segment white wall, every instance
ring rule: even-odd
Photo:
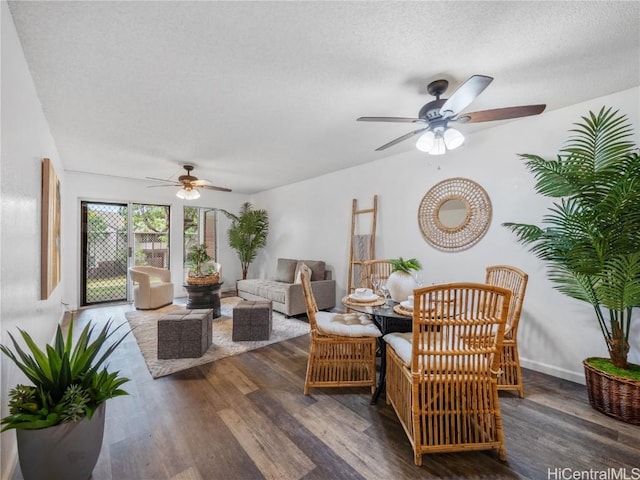
[[[45,156],[52,160],[64,191],[65,185],[64,172],[22,51],[7,3],[3,1],[0,6],[1,28],[1,123],[0,174],[1,196],[0,245],[0,342],[6,345],[10,340],[6,332],[18,335],[17,328],[27,330],[38,344],[49,343],[53,339],[55,328],[64,313],[60,303],[66,280],[63,273],[62,281],[47,300],[40,300],[40,226],[41,204],[41,161]],[[8,391],[18,383],[28,383],[25,377],[3,354],[0,359],[0,416],[8,415]],[[9,431],[0,435],[0,478],[9,478],[16,459],[15,432]],[[64,218],[66,205],[64,199],[61,204]],[[62,242],[66,240],[63,233]]]
[[[152,182],[124,178],[66,172],[66,184],[63,192],[66,207],[63,224],[66,239],[63,254],[65,260],[63,273],[68,280],[64,294],[64,302],[74,306],[79,305],[80,297],[80,205],[81,201],[128,202],[170,205],[170,268],[175,289],[175,296],[179,297],[187,295],[183,289],[184,275],[182,262],[183,254],[183,205],[224,209],[236,214],[247,196],[237,194],[212,191],[203,191],[199,200],[186,202],[179,199],[174,195],[178,188],[147,188]],[[235,289],[235,281],[241,277],[241,267],[235,251],[228,246],[226,234],[230,221],[220,212],[218,218],[218,250],[219,262],[222,266],[222,279],[225,283],[222,289]]]
[[[357,198],[361,209],[371,206],[374,193],[378,195],[377,258],[416,257],[423,263],[425,284],[440,281],[484,281],[485,266],[492,264],[512,264],[528,272],[530,279],[522,313],[519,343],[522,362],[525,366],[583,383],[582,360],[591,355],[606,355],[606,348],[591,307],[568,298],[553,289],[547,279],[544,266],[516,240],[514,235],[500,225],[507,221],[540,223],[549,202],[533,192],[534,181],[517,154],[532,153],[553,159],[573,125],[591,110],[598,111],[603,105],[617,107],[631,119],[640,140],[639,87],[578,105],[507,123],[469,136],[464,147],[440,157],[430,157],[415,150],[371,163],[255,195],[253,200],[256,205],[269,211],[271,222],[270,238],[266,250],[260,254],[254,267],[254,276],[273,276],[277,257],[320,259],[327,261],[338,283],[337,302],[346,292],[352,198]],[[483,239],[468,250],[452,253],[438,251],[424,241],[417,222],[417,210],[424,194],[435,184],[444,179],[458,176],[469,178],[483,186],[491,198],[493,209],[492,224]],[[636,362],[640,359],[640,325],[635,325],[631,341],[633,347],[630,360]]]

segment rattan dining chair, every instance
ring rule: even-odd
[[[422,454],[491,449],[497,450],[500,459],[505,460],[506,456],[497,386],[499,361],[511,292],[505,288],[473,283],[455,283],[431,286],[415,291],[413,318],[413,331],[409,333],[393,333],[383,336],[387,344],[386,391],[387,402],[392,405],[413,447],[415,465],[422,465]],[[465,340],[472,337],[476,339],[472,343]]]
[[[387,259],[379,259],[377,260],[372,260],[363,262],[362,275],[363,275],[362,286],[368,288],[372,288],[371,279],[372,274],[376,273],[380,276],[381,284],[386,282],[392,271],[392,264]]]
[[[517,341],[517,337],[519,321],[528,280],[528,274],[515,267],[506,265],[487,266],[485,283],[506,288],[512,292],[504,338],[500,364],[501,374],[498,379],[498,390],[516,390],[520,397],[524,397],[523,383]]]
[[[382,334],[366,314],[352,313],[343,314],[318,310],[308,276],[302,272],[302,284],[311,331],[309,353],[304,389],[304,394],[308,395],[311,387],[370,387],[373,394],[376,384],[376,340]]]

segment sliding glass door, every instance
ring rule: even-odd
[[[93,202],[82,201],[81,206],[81,306],[131,300],[128,290],[127,271],[129,265],[149,265],[169,269],[169,227],[170,211],[169,206],[157,205]]]
[[[128,238],[128,204],[89,202],[81,202],[81,242],[82,246],[81,265],[82,272],[81,279],[81,306],[108,302],[127,301],[127,274],[129,243]]]

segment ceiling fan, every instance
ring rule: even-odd
[[[423,106],[418,113],[418,118],[394,117],[360,117],[356,121],[413,123],[422,125],[420,128],[399,137],[377,148],[376,151],[381,151],[422,133],[415,146],[420,150],[435,155],[443,154],[447,151],[459,147],[464,141],[464,137],[456,128],[451,128],[449,124],[462,123],[475,123],[516,118],[540,114],[547,108],[545,104],[519,106],[502,108],[466,113],[460,113],[493,81],[492,77],[481,75],[473,75],[465,82],[448,98],[440,98],[446,91],[448,87],[448,81],[443,79],[432,81],[427,88],[428,93],[436,98]]]
[[[227,188],[215,186],[206,180],[201,180],[191,174],[191,172],[194,168],[194,165],[186,164],[182,166],[186,170],[186,174],[178,177],[177,181],[150,177],[146,177],[147,179],[166,183],[162,185],[149,185],[151,187],[177,186],[181,187],[176,194],[176,197],[187,200],[191,200],[199,198],[200,196],[198,189],[207,189],[225,192],[231,192],[232,190]]]

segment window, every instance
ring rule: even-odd
[[[140,204],[132,204],[132,216],[134,240],[134,252],[135,254],[134,265],[146,265],[168,269],[170,264],[169,261],[169,214],[170,210],[168,206]]]
[[[184,241],[183,262],[185,267],[187,267],[187,253],[192,246],[204,243],[207,245],[207,251],[214,261],[217,261],[217,241],[216,237],[217,217],[216,209],[197,207],[184,206]]]

